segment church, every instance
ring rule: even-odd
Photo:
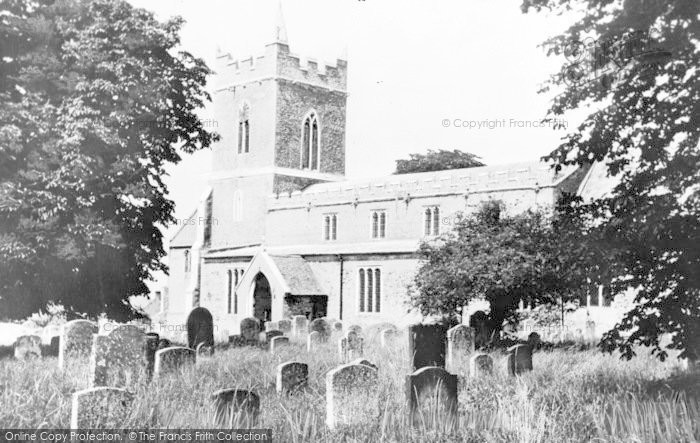
[[[197,208],[170,241],[167,310],[162,317],[170,324],[182,324],[193,307],[203,306],[212,312],[219,340],[238,332],[239,321],[252,316],[264,323],[303,314],[309,318],[327,317],[361,325],[386,322],[401,325],[419,318],[407,308],[407,294],[419,264],[416,252],[420,243],[450,230],[456,214],[471,212],[487,199],[500,199],[513,213],[535,207],[552,208],[561,192],[582,192],[594,169],[567,169],[557,172],[537,160],[525,163],[387,176],[369,180],[355,180],[345,176],[346,81],[348,61],[340,59],[330,66],[291,53],[282,19],[277,22],[273,41],[265,46],[264,54],[240,60],[222,54],[218,57],[211,106],[222,139],[212,147],[212,164],[207,187]]]

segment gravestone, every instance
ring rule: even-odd
[[[439,324],[415,324],[408,327],[409,355],[412,370],[417,370],[423,367],[432,366],[445,367],[445,359],[446,337],[447,327]]]
[[[527,343],[533,351],[537,349],[539,349],[541,343],[541,339],[540,335],[536,332],[531,332],[528,336],[528,343]]]
[[[49,356],[56,356],[56,358],[59,354],[60,340],[60,336],[52,336],[50,340],[50,343],[46,354]]]
[[[458,406],[457,393],[458,379],[457,375],[451,374],[441,367],[427,366],[419,369],[406,377],[406,394],[409,407],[409,420],[415,426],[428,427],[433,424],[439,423],[441,428],[452,428],[458,420]]]
[[[158,350],[159,336],[157,333],[147,333],[144,348],[144,356],[146,363],[146,373],[149,381],[152,377],[154,368],[155,360],[155,352]]]
[[[352,325],[347,328],[347,331],[353,332],[357,334],[357,335],[361,335],[363,330],[361,326],[357,325]]]
[[[291,392],[297,391],[306,387],[308,383],[308,364],[297,362],[287,362],[277,366],[276,389],[278,393]]]
[[[319,341],[324,342],[329,340],[332,331],[329,323],[325,319],[321,318],[313,319],[309,324],[308,329],[309,333],[313,332],[317,332],[319,333],[318,337]]]
[[[518,375],[522,373],[533,369],[532,358],[532,351],[530,346],[521,344],[508,348],[507,352],[506,365],[507,373],[512,376]]]
[[[34,358],[40,358],[42,353],[41,350],[41,338],[36,335],[24,335],[16,338],[14,345],[14,357],[19,360],[26,360]]]
[[[278,322],[276,322],[268,321],[264,323],[265,329],[265,331],[278,330],[279,330],[279,326]]]
[[[326,378],[326,423],[331,430],[348,425],[363,425],[374,422],[379,417],[379,410],[377,398],[378,382],[378,371],[366,365],[358,365],[344,364],[327,373]]]
[[[123,389],[108,387],[97,387],[83,390],[76,392],[72,395],[72,402],[70,427],[73,429],[92,429],[121,428],[125,419],[129,414],[133,397],[130,393]]]
[[[171,341],[165,338],[160,338],[158,341],[157,350],[163,349],[167,348],[172,347]]]
[[[398,336],[398,332],[394,329],[385,329],[380,332],[380,343],[383,348],[391,348],[396,345],[396,340]]]
[[[292,318],[292,322],[293,334],[295,336],[300,336],[308,332],[308,321],[305,315],[297,315]]]
[[[259,322],[256,318],[248,317],[241,320],[240,325],[240,334],[247,344],[250,344],[257,341],[260,330],[260,326]]]
[[[208,309],[201,307],[195,307],[190,313],[187,318],[187,335],[188,347],[192,349],[197,349],[197,346],[201,343],[205,343],[205,345],[213,347],[214,345],[214,336],[213,317]]]
[[[206,344],[207,343],[202,342],[197,345],[196,354],[197,356],[210,357],[214,355],[214,347]]]
[[[339,332],[343,330],[343,323],[340,321],[334,321],[331,326],[332,330],[336,332]]]
[[[167,373],[179,370],[178,369],[196,365],[196,352],[190,348],[180,347],[171,347],[156,351],[154,369],[154,377],[160,377]]]
[[[61,336],[59,344],[59,356],[58,358],[59,368],[64,369],[68,360],[74,358],[83,358],[89,356],[92,346],[92,335],[98,333],[98,327],[95,323],[85,320],[73,320],[64,324],[61,328]]]
[[[475,351],[474,334],[474,328],[461,324],[447,330],[447,363],[452,370],[455,371],[464,364],[466,367],[467,357]]]
[[[343,363],[346,363],[357,358],[362,357],[363,353],[363,344],[364,340],[358,333],[348,330],[342,338],[338,342],[339,357]]]
[[[271,339],[269,343],[269,349],[271,353],[277,352],[281,347],[290,345],[289,344],[289,338],[285,336],[276,336]]]
[[[217,425],[229,427],[233,428],[240,424],[244,427],[251,427],[257,420],[260,410],[260,398],[255,392],[234,388],[218,390],[212,394],[212,399],[214,404],[215,418]]]
[[[375,369],[379,369],[377,365],[374,364],[363,358],[357,358],[349,363],[349,364],[354,365],[364,365],[369,366]]]
[[[491,375],[493,371],[493,362],[492,358],[488,355],[484,353],[477,353],[470,358],[469,367],[470,368],[469,373],[471,378],[477,378],[488,375]]]
[[[290,333],[292,329],[292,324],[291,320],[288,319],[278,320],[278,328],[284,333]]]
[[[269,330],[264,333],[265,335],[265,342],[268,343],[275,337],[282,336],[284,335],[281,331],[277,330]]]
[[[320,337],[322,335],[317,331],[312,331],[308,334],[307,339],[307,352],[311,352],[315,350],[316,348],[322,341]]]
[[[479,310],[469,316],[469,326],[475,329],[475,344],[477,348],[480,348],[488,345],[491,341],[492,334],[493,332],[489,325],[489,316],[483,311]]]
[[[124,386],[135,382],[141,372],[147,366],[147,362],[144,358],[144,348],[146,344],[146,336],[140,327],[133,325],[119,325],[110,330],[107,335],[98,334],[94,335],[90,363],[92,377],[91,386]]]

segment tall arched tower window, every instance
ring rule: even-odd
[[[320,143],[319,130],[319,122],[316,113],[312,111],[304,118],[302,126],[301,166],[302,169],[319,170],[320,160],[320,151],[319,147]]]
[[[249,152],[250,140],[250,126],[249,119],[250,107],[248,103],[244,102],[239,110],[238,137],[238,153]]]

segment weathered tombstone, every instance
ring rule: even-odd
[[[533,369],[532,358],[532,351],[530,347],[531,346],[519,344],[508,348],[506,361],[507,373],[512,376],[518,375],[526,371],[530,371]]]
[[[588,319],[585,324],[586,332],[586,339],[590,341],[594,341],[596,337],[596,324],[594,320]]]
[[[59,356],[58,358],[59,368],[65,369],[67,360],[73,358],[89,357],[92,346],[92,335],[98,333],[98,327],[95,323],[85,320],[73,320],[64,324],[61,329],[61,338],[59,344]]]
[[[395,329],[385,329],[380,332],[380,343],[383,348],[390,348],[394,346],[398,333]]]
[[[202,307],[196,307],[189,313],[187,320],[187,332],[188,348],[196,349],[200,343],[204,343],[208,346],[214,346],[214,334],[213,319],[210,311]]]
[[[260,326],[259,321],[255,318],[251,317],[247,317],[240,321],[240,334],[245,341],[249,344],[257,341],[260,330]]]
[[[369,366],[375,369],[379,369],[378,366],[363,358],[357,358],[349,363],[349,364],[354,365],[364,365]]]
[[[471,378],[478,378],[483,376],[492,374],[493,370],[493,362],[492,358],[488,355],[484,353],[477,353],[470,358],[470,371],[469,373]]]
[[[439,324],[416,324],[408,327],[409,355],[412,370],[416,370],[427,366],[432,366],[445,367],[445,357],[446,337],[447,327]]]
[[[168,339],[164,338],[160,338],[158,341],[157,350],[168,348],[173,346],[172,345],[171,343]]]
[[[456,424],[458,408],[457,394],[458,376],[449,373],[443,368],[432,366],[427,366],[419,369],[406,377],[406,394],[409,407],[409,420],[414,425],[421,424],[424,428],[438,424],[444,428],[451,428]]]
[[[340,321],[334,321],[331,326],[333,331],[339,332],[343,330],[343,323]]]
[[[455,326],[447,331],[447,363],[453,372],[464,363],[466,366],[466,362],[469,355],[473,353],[475,349],[474,336],[474,329],[468,326],[461,324]]]
[[[167,373],[188,366],[194,366],[196,359],[196,352],[190,348],[180,347],[171,347],[156,351],[155,357],[154,374],[155,377],[162,376]]]
[[[133,396],[124,389],[109,387],[98,387],[75,392],[72,397],[71,421],[70,425],[72,429],[92,429],[119,428],[123,426],[123,422],[128,415]]]
[[[260,409],[260,397],[254,392],[246,390],[232,388],[217,391],[212,394],[212,399],[214,403],[215,417],[217,425],[222,426],[247,425],[249,427],[256,422]]]
[[[103,387],[108,386],[108,356],[110,349],[110,343],[108,335],[94,334],[93,339],[92,350],[90,355],[89,370],[90,377],[89,384],[90,387]]]
[[[475,344],[478,349],[487,345],[491,342],[492,331],[489,325],[489,319],[487,314],[480,310],[473,313],[469,318],[469,326],[475,329]]]
[[[357,325],[350,325],[347,330],[351,332],[353,332],[359,335],[361,335],[363,330],[361,326]]]
[[[536,332],[531,332],[528,336],[528,344],[532,350],[533,351],[540,348],[541,340],[540,335]]]
[[[302,315],[297,315],[292,318],[292,322],[293,334],[295,336],[300,336],[307,333],[308,327],[308,321],[306,316]]]
[[[265,331],[278,330],[279,330],[279,327],[278,322],[276,322],[268,321],[264,323],[265,329]]]
[[[289,345],[289,338],[285,336],[276,336],[271,339],[269,343],[269,348],[271,353],[278,351],[280,347]]]
[[[278,393],[289,392],[295,392],[307,386],[308,382],[308,364],[297,362],[287,362],[282,364],[278,365],[277,369],[276,384],[276,389]]]
[[[278,320],[278,328],[284,333],[290,333],[292,329],[292,324],[291,320],[288,319]]]
[[[206,343],[202,342],[197,345],[197,347],[196,352],[197,356],[209,357],[214,355],[214,347],[212,346],[207,345]]]
[[[344,364],[327,373],[326,378],[326,408],[327,415],[326,422],[328,427],[333,430],[346,425],[361,425],[375,421],[379,414],[377,398],[378,374],[377,370],[365,365],[358,365]]]
[[[135,325],[119,325],[111,329],[107,335],[98,334],[94,335],[90,360],[91,376],[91,387],[102,386],[124,386],[135,382],[148,363],[144,356],[144,348],[146,344],[146,336],[141,328]]]
[[[58,356],[59,354],[60,340],[60,336],[52,336],[50,340],[49,349],[48,347],[47,355],[52,356]]]
[[[344,364],[363,355],[363,338],[356,332],[348,330],[342,338],[338,342],[339,357]]]
[[[265,342],[268,343],[275,337],[282,336],[284,335],[281,331],[277,330],[269,330],[264,333],[265,335]]]
[[[318,337],[319,341],[323,342],[328,341],[331,335],[331,328],[329,324],[325,319],[321,318],[316,318],[309,323],[308,328],[309,333],[313,332],[317,332],[319,333]]]
[[[146,373],[149,380],[152,378],[154,368],[155,360],[155,352],[158,350],[159,336],[157,333],[146,333],[146,341],[144,347],[144,355],[146,363]]]
[[[312,331],[308,334],[307,339],[307,352],[312,352],[322,341],[320,337],[322,335],[317,331]]]
[[[33,358],[40,358],[42,353],[41,350],[41,337],[34,335],[24,335],[16,338],[14,345],[14,357],[19,360],[27,360]]]

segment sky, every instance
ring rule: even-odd
[[[396,159],[433,149],[459,149],[478,155],[489,165],[535,160],[558,146],[561,138],[578,124],[583,114],[565,116],[566,130],[532,126],[543,118],[555,93],[537,94],[539,87],[563,63],[563,58],[547,57],[540,44],[548,38],[561,33],[576,17],[520,12],[520,0],[281,0],[291,52],[323,61],[333,62],[338,57],[348,57],[348,89],[346,143],[346,176],[355,178],[387,175],[393,172]],[[180,15],[187,21],[181,33],[183,48],[213,66],[217,51],[228,52],[236,59],[262,53],[265,44],[272,41],[279,0],[129,0],[133,5],[153,11],[160,20]],[[191,214],[207,184],[203,176],[210,168],[210,150],[183,155],[183,162],[169,169],[168,185],[171,199],[176,203],[175,218],[184,220]],[[173,226],[165,229],[166,244],[177,229]],[[168,282],[160,275],[155,288]],[[202,118],[215,118],[204,109]]]

